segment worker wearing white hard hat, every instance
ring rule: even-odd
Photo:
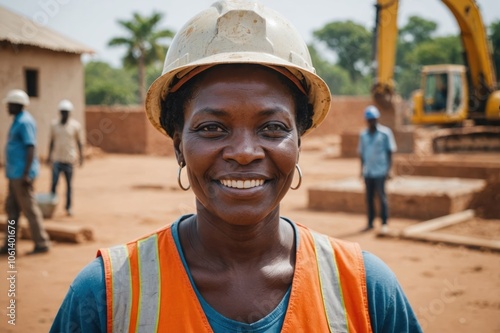
[[[57,194],[57,187],[60,174],[63,173],[66,181],[66,200],[65,207],[67,215],[73,215],[72,204],[72,183],[74,172],[73,166],[77,161],[81,167],[83,163],[82,126],[78,121],[70,116],[74,109],[73,103],[66,99],[62,99],[57,107],[60,113],[60,118],[52,120],[50,135],[50,139],[48,163],[52,165],[52,179],[51,192],[55,197]]]
[[[4,104],[14,104],[21,105],[25,107],[29,106],[30,102],[29,97],[25,91],[18,89],[14,89],[10,91],[9,91],[7,95],[3,100]]]
[[[64,100],[61,100],[58,107],[59,111],[65,111],[72,112],[74,108],[73,103],[70,101],[66,99],[62,99]]]
[[[367,225],[363,231],[371,231],[374,227],[375,211],[374,202],[376,194],[379,198],[380,206],[381,230],[384,233],[388,232],[388,224],[389,210],[387,196],[385,190],[385,185],[386,181],[390,176],[390,172],[392,164],[392,155],[397,149],[395,140],[391,129],[379,124],[380,112],[375,106],[371,105],[364,110],[364,117],[367,123],[367,128],[361,132],[359,139],[358,151],[361,159],[361,174],[364,180],[366,189],[367,220]]]
[[[194,192],[196,209],[160,230],[123,245],[99,250],[98,256],[76,279],[53,323],[52,332],[69,330],[128,332],[137,328],[146,332],[372,332],[420,332],[415,316],[393,274],[375,256],[362,252],[357,244],[343,242],[315,232],[280,215],[280,203],[287,193],[300,187],[302,174],[298,166],[302,136],[316,128],[325,117],[330,107],[329,88],[314,71],[306,44],[289,22],[276,12],[258,3],[234,0],[217,2],[188,21],[177,34],[168,50],[163,73],[150,87],[146,101],[146,111],[153,127],[172,138],[178,164],[177,178],[180,189]],[[85,309],[77,300],[85,297]],[[96,314],[91,319],[82,313]]]
[[[30,104],[29,97],[23,90],[16,89],[9,91],[3,102],[7,105],[8,113],[14,118],[9,130],[6,151],[6,161],[5,170],[8,181],[8,192],[5,202],[5,208],[7,215],[7,223],[4,244],[0,249],[0,255],[16,255],[16,237],[19,231],[19,219],[21,212],[25,215],[29,223],[32,238],[35,244],[34,249],[28,254],[36,254],[48,252],[50,246],[49,237],[43,226],[43,217],[40,209],[35,199],[33,183],[39,172],[39,162],[36,154],[37,132],[36,123],[33,117],[25,108]]]

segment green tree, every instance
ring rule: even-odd
[[[154,63],[150,65],[146,68],[146,86],[148,87],[160,76],[161,76],[163,68],[163,63]]]
[[[159,29],[158,25],[164,16],[158,12],[153,12],[151,16],[143,16],[136,12],[133,16],[132,20],[128,21],[124,20],[118,20],[118,22],[127,32],[127,36],[123,37],[116,37],[110,40],[108,46],[127,46],[126,54],[123,59],[123,63],[125,67],[137,67],[139,90],[139,101],[143,104],[145,100],[146,86],[146,67],[153,63],[163,61],[167,46],[160,44],[160,39],[172,38],[174,34],[171,30],[165,29]]]
[[[417,16],[410,16],[407,23],[400,30],[399,35],[400,39],[408,43],[415,45],[429,40],[432,38],[432,34],[436,31],[437,27],[437,23]]]
[[[319,53],[313,45],[309,45],[309,50],[311,57],[313,66],[315,67],[316,72],[326,83],[329,87],[332,95],[340,95],[345,93],[347,87],[351,86],[351,81],[349,75],[347,71],[337,66],[322,58]]]
[[[315,38],[326,45],[330,49],[335,52],[338,59],[337,64],[348,72],[352,81],[356,81],[362,77],[371,61],[371,33],[363,26],[349,20],[340,22],[332,22],[327,24],[322,28],[313,32]]]
[[[111,105],[118,104],[125,105],[137,103],[137,86],[134,81],[132,74],[124,69],[117,69],[104,62],[96,61],[85,64],[85,96],[87,105]]]
[[[497,86],[500,86],[500,20],[491,23],[489,31],[491,31],[490,32],[489,36],[493,47],[492,52],[493,61],[495,66],[497,83]]]
[[[417,45],[406,55],[405,60],[406,63],[422,65],[443,64],[461,64],[463,63],[461,54],[462,48],[459,37],[455,36],[445,36],[443,37],[438,37],[421,43]]]
[[[425,19],[417,16],[411,16],[403,27],[399,30],[397,43],[396,60],[396,66],[404,65],[408,67],[407,58],[416,46],[424,42],[432,40],[432,36],[435,32],[437,28],[437,23]]]
[[[326,82],[330,89],[332,95],[350,95],[369,94],[369,86],[365,80],[360,80],[355,83],[351,80],[350,76],[347,70],[334,63],[322,58],[321,55],[313,45],[309,45],[309,49],[313,65],[315,68],[317,74]]]

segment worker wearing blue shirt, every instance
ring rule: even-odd
[[[375,216],[374,198],[376,193],[378,195],[380,203],[380,213],[382,221],[382,233],[387,232],[388,207],[387,197],[385,191],[385,184],[390,172],[392,161],[392,155],[397,149],[392,131],[389,128],[377,123],[380,116],[379,110],[374,106],[368,106],[365,110],[364,115],[368,125],[367,129],[360,133],[358,150],[361,160],[361,174],[364,179],[366,188],[366,198],[368,214],[368,223],[364,231],[372,230]]]
[[[31,114],[24,109],[29,103],[29,97],[24,91],[16,89],[9,92],[4,101],[8,106],[8,113],[14,117],[13,122],[9,130],[6,151],[6,175],[8,179],[8,193],[5,206],[8,217],[6,235],[4,245],[0,249],[0,255],[14,255],[20,214],[22,211],[28,220],[35,247],[29,254],[46,253],[49,249],[49,237],[42,224],[43,216],[34,198],[33,183],[39,171],[39,162],[35,154],[36,140],[36,124]]]

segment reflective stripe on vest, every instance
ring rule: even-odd
[[[157,235],[153,235],[145,239],[138,241],[139,264],[140,280],[140,292],[139,316],[137,332],[144,333],[157,332],[159,315],[161,291],[161,287],[160,283],[161,279],[158,252],[158,240]]]
[[[324,306],[329,327],[331,333],[344,333],[348,332],[347,315],[344,303],[339,275],[334,253],[330,240],[327,236],[319,234],[315,232],[311,232],[314,240],[317,261]]]
[[[112,299],[113,309],[112,313],[113,317],[113,332],[128,332],[128,328],[130,323],[130,313],[132,301],[132,297],[131,276],[129,256],[127,247],[125,245],[121,245],[109,249],[108,251],[112,270],[112,293],[113,297]],[[115,319],[119,317],[119,321]]]
[[[156,234],[137,242],[139,271],[139,302],[137,326],[133,332],[146,333],[157,331],[159,315],[161,291],[160,278],[160,269],[158,255],[158,239]],[[126,246],[119,246],[109,249],[109,256],[111,261],[113,297],[113,333],[129,332],[130,328],[130,315],[131,305],[133,301],[132,292],[129,256],[128,250]]]

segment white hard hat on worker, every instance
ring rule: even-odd
[[[68,99],[64,99],[60,101],[58,108],[59,111],[67,111],[72,112],[74,108],[74,107],[71,101],[67,100]]]
[[[164,134],[166,133],[160,122],[162,102],[170,92],[174,91],[197,74],[215,65],[222,64],[258,64],[275,69],[288,77],[308,96],[309,102],[313,107],[312,126],[305,133],[318,126],[324,119],[330,108],[331,95],[327,84],[315,73],[307,46],[300,35],[286,19],[276,12],[255,2],[228,0],[214,3],[210,8],[200,13],[187,22],[176,35],[167,53],[162,74],[149,88],[146,101],[146,111],[149,119],[155,128]]]
[[[25,91],[18,89],[14,89],[9,91],[7,95],[2,101],[6,104],[17,104],[25,106],[28,106],[30,103],[29,97]]]

